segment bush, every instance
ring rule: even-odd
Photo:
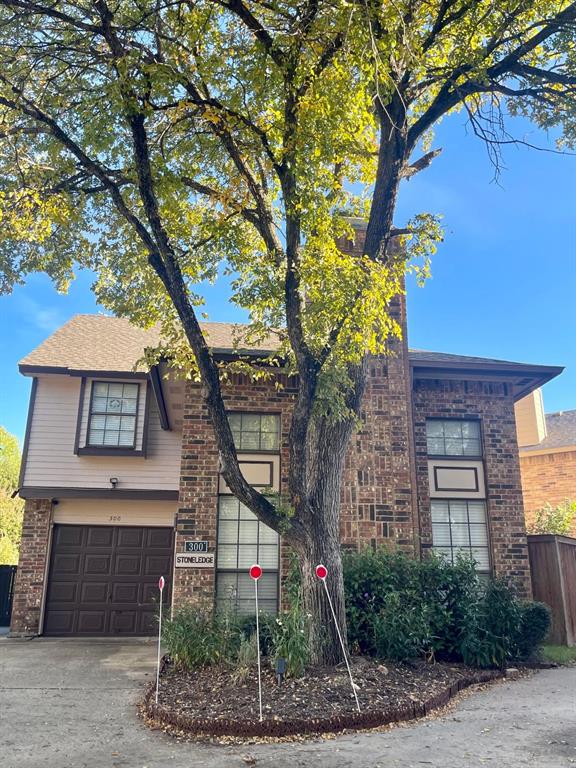
[[[528,533],[533,534],[541,534],[570,535],[572,529],[576,523],[576,502],[566,499],[564,502],[554,507],[548,503],[536,511],[533,521],[527,527]]]
[[[349,642],[353,650],[389,660],[404,660],[423,656],[451,661],[461,661],[478,667],[503,667],[510,658],[527,658],[543,640],[550,624],[547,609],[540,604],[518,601],[508,586],[500,580],[491,580],[486,584],[480,580],[470,558],[461,558],[453,565],[437,557],[418,562],[400,553],[392,553],[384,549],[347,553],[343,557]]]
[[[174,618],[164,621],[162,635],[165,646],[175,666],[187,669],[192,669],[219,663],[232,663],[237,656],[242,634],[239,629],[237,620],[233,617],[200,610],[191,606],[184,606],[175,613]]]
[[[270,636],[270,660],[274,667],[278,658],[284,658],[286,662],[286,674],[291,677],[300,677],[304,672],[309,659],[308,623],[301,606],[301,600],[299,596],[293,596],[289,609],[276,617],[268,617],[268,629]]]
[[[519,631],[516,640],[518,658],[527,659],[534,655],[537,650],[544,642],[549,631],[551,623],[551,612],[548,606],[543,603],[526,601],[520,604],[520,612],[521,614]]]

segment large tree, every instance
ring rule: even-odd
[[[14,564],[18,563],[18,557],[23,518],[23,501],[13,495],[18,486],[19,471],[21,458],[19,445],[16,437],[0,426],[0,564]]]
[[[345,624],[339,544],[339,492],[344,456],[359,413],[369,354],[385,354],[390,336],[400,333],[388,310],[391,298],[401,291],[405,269],[427,270],[427,258],[440,234],[435,216],[422,212],[395,232],[393,218],[400,181],[426,168],[439,153],[432,149],[432,129],[450,112],[465,109],[473,126],[497,159],[500,142],[508,142],[506,114],[527,114],[538,126],[561,126],[566,145],[574,138],[576,3],[532,0],[39,0],[0,0],[1,288],[6,291],[32,271],[43,270],[64,288],[76,262],[97,271],[96,295],[104,305],[138,323],[162,322],[166,341],[165,351],[184,365],[189,344],[217,439],[221,470],[229,487],[261,520],[280,532],[300,556],[306,607],[321,619],[313,623],[312,645],[316,661],[332,661],[339,657],[337,639],[312,570],[319,560],[330,566],[336,611]],[[223,266],[235,273],[234,302],[250,311],[252,338],[282,328],[281,358],[299,378],[288,443],[291,461],[285,499],[269,498],[248,485],[240,471],[222,396],[222,369],[212,353],[198,321],[199,283],[216,276]],[[337,237],[351,233],[343,212],[367,217],[368,227],[362,255],[350,255],[337,249]],[[402,248],[390,247],[394,236],[401,238]]]

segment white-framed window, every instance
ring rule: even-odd
[[[228,417],[237,451],[271,451],[278,452],[280,441],[280,418],[278,414],[247,413],[229,412]]]
[[[279,553],[279,537],[277,533],[256,518],[254,514],[234,496],[224,494],[219,496],[218,513],[217,554],[217,577],[216,600],[218,609],[236,611],[243,614],[254,614],[254,585],[248,573],[250,566],[257,563],[263,568],[263,574],[258,583],[259,595],[259,603],[262,610],[275,614],[278,609]]]
[[[488,573],[490,569],[490,562],[486,504],[485,500],[443,499],[431,499],[431,509],[433,540],[433,549],[452,563],[456,561],[458,554],[468,555],[476,562],[476,568],[479,573]]]
[[[479,420],[433,419],[427,419],[426,424],[427,452],[429,456],[476,457],[482,457],[482,444]]]
[[[135,447],[137,414],[138,410],[139,390],[139,383],[125,383],[98,381],[93,381],[91,391],[87,443],[91,447],[117,447],[130,449]]]

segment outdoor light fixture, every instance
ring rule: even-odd
[[[115,489],[118,484],[119,481],[117,477],[111,477],[109,480],[110,484],[111,484],[113,489]]]
[[[276,663],[276,672],[278,686],[282,684],[284,676],[286,672],[286,659],[279,657]]]

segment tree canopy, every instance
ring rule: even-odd
[[[12,498],[12,494],[18,487],[20,463],[20,450],[17,438],[7,431],[4,427],[0,427],[0,564],[15,564],[18,560],[23,511],[23,502],[17,498]]]
[[[235,274],[233,301],[250,312],[253,337],[281,327],[284,359],[299,378],[290,434],[289,502],[294,509],[289,531],[294,544],[317,539],[319,508],[333,509],[337,483],[326,496],[325,477],[309,470],[322,442],[333,445],[327,456],[340,463],[362,397],[366,355],[387,352],[389,338],[400,333],[388,310],[391,298],[400,292],[406,268],[426,278],[429,257],[441,235],[437,214],[424,209],[395,229],[393,222],[399,182],[428,167],[440,151],[433,147],[433,130],[448,114],[462,109],[497,163],[500,144],[514,140],[506,131],[507,114],[524,114],[540,127],[560,129],[562,147],[574,146],[576,3],[543,0],[179,0],[0,0],[0,290],[7,291],[33,271],[45,271],[64,289],[77,263],[97,271],[96,295],[106,307],[143,325],[161,321],[171,353],[191,350],[217,438],[222,472],[231,490],[265,522],[278,529],[280,516],[273,503],[248,485],[240,473],[221,391],[220,371],[198,323],[199,285],[225,269]],[[345,213],[364,217],[368,224],[363,252],[351,255],[338,248],[338,236],[352,234]],[[319,530],[337,527],[336,517]]]

